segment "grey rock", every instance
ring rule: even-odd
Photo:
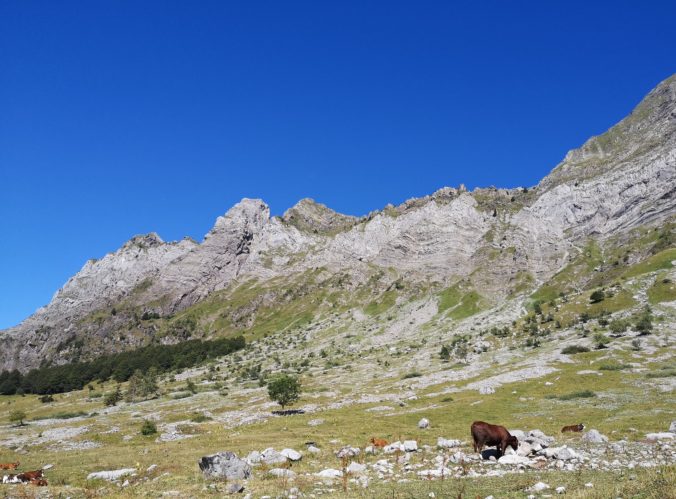
[[[100,479],[110,481],[118,481],[121,477],[134,474],[137,470],[134,468],[125,468],[116,470],[95,472],[88,474],[87,479],[88,480]]]
[[[421,429],[425,429],[429,428],[430,424],[429,420],[426,418],[422,418],[418,423],[418,428]]]
[[[297,475],[292,470],[281,468],[274,468],[269,470],[268,469],[268,473],[274,476],[281,478],[293,478]]]
[[[239,458],[235,453],[229,451],[219,452],[219,453],[202,457],[198,463],[200,469],[207,478],[219,478],[229,480],[238,480],[247,479],[251,476],[252,468],[246,461]]]
[[[232,482],[227,485],[226,490],[227,493],[230,494],[242,493],[245,489],[245,487],[240,483],[236,482]]]
[[[287,458],[279,452],[272,448],[266,448],[261,454],[261,461],[267,465],[282,464],[287,462]]]
[[[582,435],[581,440],[592,443],[603,443],[608,442],[608,437],[607,437],[594,429],[590,429],[590,430]]]

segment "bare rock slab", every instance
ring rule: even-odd
[[[230,480],[238,480],[247,479],[251,476],[252,468],[245,460],[238,458],[236,454],[230,451],[226,451],[211,455],[202,457],[198,462],[200,469],[207,478],[220,478]]]

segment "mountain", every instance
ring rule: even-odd
[[[659,248],[671,247],[671,229],[676,211],[676,76],[671,76],[649,93],[629,116],[603,134],[572,151],[536,187],[511,189],[483,188],[469,192],[463,187],[445,187],[430,195],[357,218],[343,215],[310,199],[304,199],[280,217],[271,217],[269,208],[262,200],[244,199],[219,218],[201,243],[189,239],[167,243],[154,233],[138,236],[99,260],[91,260],[57,292],[49,303],[17,326],[1,332],[0,369],[28,370],[43,364],[61,364],[153,343],[174,343],[188,339],[245,334],[250,340],[336,314],[376,314],[428,296],[433,311],[428,318],[447,313],[456,321],[506,303],[605,284],[619,275],[616,269],[648,260]],[[414,338],[419,328],[430,327],[430,321],[412,323],[405,333]],[[661,240],[646,236],[657,228]]]

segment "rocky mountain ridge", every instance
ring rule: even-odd
[[[399,279],[420,283],[437,283],[439,288],[461,284],[491,296],[494,305],[506,299],[514,292],[530,293],[561,270],[590,238],[604,240],[640,227],[662,225],[676,214],[676,77],[671,76],[645,97],[633,113],[603,135],[593,138],[569,154],[545,179],[532,189],[486,189],[444,188],[429,196],[408,201],[359,218],[341,215],[312,200],[302,200],[280,217],[271,217],[269,208],[262,200],[244,199],[219,218],[200,244],[189,239],[167,244],[155,233],[134,237],[115,252],[96,261],[91,260],[56,293],[51,302],[16,327],[0,332],[5,347],[0,354],[0,369],[28,370],[46,360],[59,363],[74,359],[60,355],[74,339],[96,337],[109,343],[99,351],[87,346],[77,354],[84,358],[110,350],[132,348],[152,340],[152,329],[141,332],[129,326],[132,315],[145,312],[168,318],[239,282],[285,280],[321,268],[332,274],[346,274],[354,287],[371,285],[375,273],[388,273],[387,283],[375,285],[375,294],[385,291]]]

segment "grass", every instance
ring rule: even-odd
[[[664,275],[661,275],[656,278],[654,283],[647,291],[648,298],[650,303],[653,304],[672,301],[676,300],[676,283],[675,283]]]
[[[465,291],[461,289],[459,285],[454,285],[439,293],[439,299],[438,312],[442,314],[447,313],[448,317],[457,320],[461,320],[469,317],[479,312],[485,308],[485,300],[480,294],[473,290]]]

